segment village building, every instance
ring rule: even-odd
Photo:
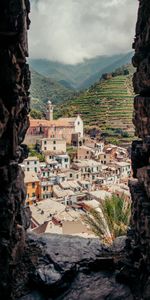
[[[78,182],[80,186],[81,186],[83,191],[90,191],[92,188],[92,183],[86,180],[79,180]]]
[[[34,205],[32,205],[31,210],[32,214],[31,225],[31,230],[36,233],[38,234],[45,233],[52,233],[72,235],[80,236],[86,238],[96,238],[96,237],[91,231],[87,225],[83,222],[83,217],[85,213],[82,208],[79,208],[75,210],[70,207],[67,207],[63,204],[56,202],[58,201],[49,200],[50,199],[39,202]]]
[[[77,150],[77,157],[75,157],[79,160],[91,159],[93,154],[93,153],[92,149],[86,146],[81,146],[83,147],[78,147]]]
[[[50,153],[55,154],[62,154],[66,153],[66,140],[61,138],[43,138],[45,139],[41,139],[41,152],[42,150],[43,154],[47,154],[45,155],[49,154],[47,153],[52,154]]]
[[[70,158],[68,154],[63,154],[65,155],[57,155],[56,154],[55,159],[58,163],[58,168],[63,169],[69,169],[70,167]]]
[[[36,140],[43,138],[58,138],[65,139],[68,144],[71,144],[72,140],[72,135],[77,134],[82,140],[83,136],[83,122],[80,116],[75,117],[71,118],[60,118],[56,120],[53,119],[53,112],[52,105],[49,100],[47,110],[47,120],[37,119],[30,119],[30,126],[27,132],[25,143],[30,144],[36,143]]]
[[[77,198],[75,194],[70,188],[68,189],[62,189],[59,185],[55,185],[54,187],[53,185],[53,198],[54,196],[57,200],[59,199],[62,201],[60,202],[66,205],[66,206],[69,205],[75,204],[77,202]]]
[[[112,160],[112,161],[116,159],[116,152],[118,147],[115,145],[108,145],[110,146],[106,146],[105,149],[105,153],[110,155],[110,160]]]
[[[73,133],[72,136],[71,144],[76,147],[81,147],[84,143],[84,138],[81,134],[75,133]]]
[[[24,180],[26,187],[27,192],[26,199],[26,204],[32,205],[33,203],[39,201],[41,198],[41,193],[40,182],[39,178],[38,178],[36,173],[31,171],[25,171],[25,176]]]
[[[115,162],[115,166],[118,168],[119,172],[120,179],[121,178],[127,178],[131,176],[131,164],[128,162]]]
[[[53,188],[53,184],[51,180],[42,180],[40,181],[41,191],[41,200],[46,199],[50,199],[52,196]]]
[[[99,143],[96,139],[92,139],[88,137],[87,136],[84,140],[84,145],[93,149],[98,149],[100,154],[102,152],[104,151],[104,143],[103,141],[99,141]]]
[[[81,172],[81,176],[82,180],[87,180],[92,181],[96,180],[97,177],[99,177],[100,172],[102,168],[102,167],[101,163],[91,159],[90,160],[86,159],[88,160],[80,160],[73,163],[72,166],[74,169],[82,171]]]
[[[107,198],[109,198],[113,195],[112,194],[111,192],[108,192],[104,190],[96,190],[94,191],[90,191],[89,194],[89,198],[90,200],[94,199],[98,201],[103,201]]]
[[[60,183],[60,187],[65,190],[69,189],[73,191],[74,193],[78,192],[82,192],[80,191],[82,190],[80,185],[79,185],[77,181],[65,181]]]
[[[130,193],[128,185],[126,185],[122,183],[120,184],[113,185],[109,188],[108,192],[109,191],[114,194],[118,196],[118,197],[122,197],[127,201],[131,201],[131,193]]]
[[[40,163],[38,158],[36,157],[30,157],[32,156],[29,157],[23,161],[24,169],[25,171],[30,172],[34,172],[38,173],[40,170]]]
[[[99,162],[100,160],[101,164],[107,165],[111,162],[110,158],[110,154],[108,153],[103,152],[101,153],[100,153],[98,157],[99,157]]]
[[[67,178],[67,180],[81,180],[81,171],[77,169],[78,170],[76,170],[72,168],[71,168],[66,172]]]

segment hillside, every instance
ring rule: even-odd
[[[99,56],[91,59],[87,59],[82,63],[74,65],[68,65],[43,59],[30,59],[29,62],[31,67],[36,71],[44,76],[49,77],[59,82],[63,85],[68,88],[68,87],[73,88],[77,90],[82,90],[87,88],[100,79],[101,75],[106,72],[111,72],[117,68],[121,66],[130,62],[131,61],[132,53],[114,55],[112,56]]]
[[[62,105],[57,108],[56,115],[59,116],[63,115],[66,116],[73,116],[80,113],[84,121],[86,128],[90,128],[94,127],[99,128],[104,132],[108,132],[115,129],[117,130],[120,129],[124,131],[129,133],[133,131],[132,119],[133,103],[133,99],[132,80],[131,82],[132,75],[120,75],[114,77],[110,76],[110,78],[100,81],[94,85],[88,90],[85,92],[81,92],[80,96],[68,101]]]
[[[45,106],[46,102],[50,99],[55,104],[56,104],[60,103],[74,95],[74,91],[68,88],[66,88],[61,84],[49,78],[47,78],[42,75],[31,69],[31,98],[32,96],[31,108],[36,109],[41,111],[45,110]]]

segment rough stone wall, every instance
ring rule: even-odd
[[[140,0],[139,5],[138,18],[136,28],[136,33],[135,40],[133,44],[133,49],[135,49],[135,53],[133,59],[133,64],[136,69],[133,79],[134,90],[137,95],[134,100],[134,109],[133,122],[135,126],[136,135],[140,139],[132,143],[132,163],[134,180],[130,181],[130,188],[132,196],[132,206],[131,229],[128,233],[128,237],[126,245],[127,254],[126,269],[126,273],[129,280],[133,286],[136,286],[137,299],[150,299],[150,0]]]
[[[23,253],[26,241],[26,236],[25,231],[29,224],[28,214],[24,208],[24,202],[26,197],[22,171],[18,165],[27,155],[27,150],[25,146],[19,146],[23,141],[26,131],[29,125],[28,115],[29,111],[29,96],[30,74],[28,65],[26,63],[26,58],[28,55],[27,32],[30,22],[28,16],[30,8],[29,0],[1,0],[0,3],[0,299],[10,299],[12,279],[14,275],[15,266]]]
[[[30,22],[28,16],[30,9],[29,0],[1,0],[0,3],[0,299],[13,299],[12,292],[12,284],[16,275],[15,272],[18,268],[21,256],[24,256],[24,263],[27,264],[24,252],[26,245],[26,230],[29,225],[29,220],[28,213],[24,207],[26,193],[23,181],[23,174],[18,165],[27,155],[27,151],[26,146],[21,145],[29,125],[29,121],[28,117],[30,100],[29,98],[30,74],[28,65],[25,60],[28,55],[27,32]],[[130,181],[130,187],[133,201],[132,206],[131,226],[126,243],[126,258],[123,269],[118,278],[129,280],[131,284],[135,289],[136,299],[150,299],[150,5],[149,0],[139,0],[139,9],[135,41],[133,45],[135,52],[133,59],[133,64],[137,69],[133,79],[136,96],[134,102],[134,116],[133,121],[136,129],[136,133],[140,140],[133,142],[132,149],[132,159],[133,173],[135,180]],[[109,299],[115,299],[109,295]],[[79,299],[78,294],[75,299]],[[52,275],[50,271],[50,280]],[[96,297],[91,299],[97,299],[97,294]],[[28,251],[31,251],[28,246]]]

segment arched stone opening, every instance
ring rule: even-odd
[[[2,0],[0,4],[0,115],[0,222],[0,292],[2,299],[15,299],[25,293],[26,285],[29,281],[32,274],[36,289],[31,296],[21,299],[50,299],[47,295],[48,290],[53,299],[57,297],[57,281],[63,281],[69,289],[75,273],[84,281],[86,272],[80,273],[76,266],[82,270],[83,266],[88,273],[104,269],[108,272],[108,277],[101,273],[102,278],[101,287],[108,279],[111,273],[113,280],[114,290],[108,290],[110,299],[117,299],[118,293],[122,293],[120,299],[133,299],[131,294],[125,286],[116,284],[114,275],[116,266],[112,252],[118,250],[111,249],[111,257],[106,256],[105,249],[101,248],[101,255],[91,261],[88,256],[84,256],[90,264],[88,266],[77,260],[73,261],[70,269],[65,261],[61,271],[59,262],[52,264],[47,249],[43,252],[42,248],[47,243],[49,251],[54,251],[53,255],[58,255],[52,245],[63,244],[67,240],[50,238],[43,240],[31,239],[30,244],[27,243],[26,230],[29,225],[29,212],[25,210],[24,203],[26,196],[22,171],[18,165],[27,155],[27,148],[22,143],[29,124],[28,115],[30,108],[29,88],[30,84],[30,71],[25,59],[28,55],[27,32],[30,23],[28,15],[30,10],[29,0]],[[132,206],[131,229],[128,233],[125,250],[122,255],[124,259],[118,264],[124,267],[118,275],[119,280],[130,284],[138,299],[150,299],[150,293],[150,199],[150,114],[150,40],[150,9],[149,0],[139,0],[139,10],[135,41],[133,45],[135,52],[133,63],[137,70],[133,79],[136,96],[134,102],[134,122],[137,135],[141,140],[133,143],[132,150],[132,163],[135,180],[130,182],[131,191],[133,202]],[[34,270],[38,256],[45,261],[44,281],[40,275],[39,269]],[[85,250],[89,245],[82,245],[75,239],[71,247],[77,245],[76,254],[82,246]],[[65,291],[65,286],[59,285],[60,293]],[[88,249],[99,251],[96,244]],[[69,294],[58,299],[71,299]],[[74,291],[78,288],[74,281]],[[94,289],[100,289],[95,283]],[[73,299],[79,299],[78,293]],[[86,295],[82,295],[82,299],[86,299]],[[68,268],[65,272],[65,263]],[[59,246],[59,251],[64,251]],[[55,272],[51,272],[55,266]],[[95,272],[92,280],[95,280]],[[28,284],[28,293],[29,291],[30,284]],[[38,268],[42,267],[38,263]],[[48,263],[48,269],[45,268]]]

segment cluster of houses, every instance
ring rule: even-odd
[[[123,194],[129,202],[130,196],[127,184],[129,178],[131,174],[131,166],[127,150],[123,148],[113,145],[105,145],[103,141],[99,141],[83,136],[83,122],[80,116],[73,118],[63,118],[53,121],[53,106],[49,101],[47,113],[49,120],[31,120],[30,127],[26,138],[28,142],[38,141],[38,150],[45,158],[45,162],[40,162],[38,157],[29,157],[25,159],[22,165],[25,175],[25,181],[27,192],[26,205],[30,205],[32,216],[32,223],[31,228],[38,233],[46,232],[76,235],[80,235],[85,237],[94,236],[90,229],[84,221],[84,215],[88,212],[91,207],[97,209],[102,201],[114,194],[121,196]],[[67,144],[72,144],[75,150],[73,159],[71,159],[67,149]]]

